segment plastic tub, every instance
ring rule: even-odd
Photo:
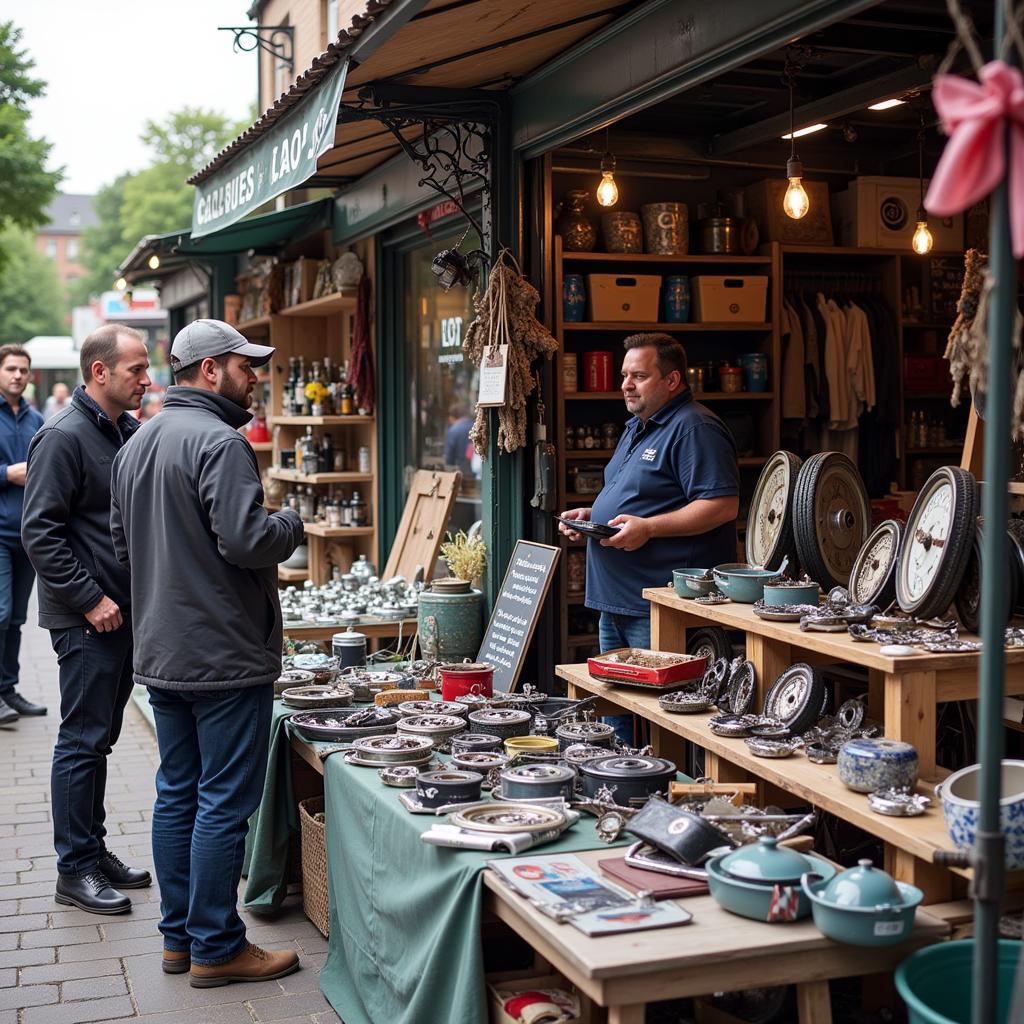
[[[968,939],[940,943],[917,951],[899,965],[895,972],[895,981],[898,992],[907,1005],[909,1024],[971,1024],[972,981],[974,942]],[[1008,1024],[1010,999],[1021,946],[1019,942],[1000,939],[998,951],[998,982],[997,1013],[991,1024]]]

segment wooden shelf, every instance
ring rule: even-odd
[[[276,415],[268,417],[268,423],[272,426],[335,426],[352,425],[375,422],[375,417],[371,415],[367,416],[357,415],[305,416],[289,416]]]
[[[1024,495],[1024,481],[1009,481],[1007,487],[1009,493],[1016,495]]]
[[[361,527],[330,527],[322,523],[308,523],[303,525],[306,534],[324,538],[363,537],[374,535],[374,528],[369,526]]]
[[[772,324],[765,322],[711,322],[699,323],[623,322],[613,321],[597,322],[563,323],[564,331],[657,331],[670,333],[675,332],[730,332],[734,333],[768,331],[772,330]]]
[[[741,468],[762,466],[767,463],[769,456],[747,456],[747,457],[738,457],[738,464]]]
[[[255,452],[271,452],[273,449],[273,441],[259,442],[254,442],[250,441],[249,443]]]
[[[271,469],[270,474],[271,478],[289,482],[310,484],[355,483],[368,483],[373,481],[373,475],[355,472],[305,474],[292,469]]]
[[[316,317],[327,316],[346,311],[354,311],[356,307],[356,295],[332,294],[284,308],[279,311],[281,316],[296,317]]]
[[[746,265],[768,265],[771,261],[770,256],[716,255],[709,254],[705,255],[665,255],[629,253],[579,252],[562,252],[563,262],[604,262],[643,264]]]
[[[918,448],[906,448],[905,453],[906,457],[922,456],[920,457],[931,456],[948,455],[953,454],[959,456],[963,449],[963,441],[961,443],[954,445]]]
[[[621,403],[624,401],[623,396],[621,391],[596,392],[582,391],[576,392],[566,392],[563,396],[565,401],[576,400],[601,400],[605,401],[618,399]]]
[[[236,325],[236,330],[244,334],[248,332],[257,333],[264,333],[270,330],[271,320],[271,316],[265,316],[241,322]]]
[[[295,569],[287,568],[279,565],[278,570],[278,575],[279,581],[290,583],[306,581],[309,577],[309,569]]]

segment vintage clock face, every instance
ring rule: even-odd
[[[909,516],[900,553],[896,581],[897,600],[903,610],[920,618],[930,618],[944,613],[950,605],[964,575],[974,538],[978,504],[977,482],[968,472],[952,467],[943,467],[933,473],[922,489]]]
[[[858,553],[850,574],[850,591],[852,600],[859,604],[874,604],[883,609],[891,603],[895,595],[895,575],[902,536],[902,526],[897,520],[887,520],[879,525],[869,536]]]
[[[797,473],[801,464],[797,457],[785,451],[778,451],[770,457],[758,480],[751,503],[746,535],[746,557],[750,564],[777,569],[792,547],[792,530],[791,519],[792,499]]]

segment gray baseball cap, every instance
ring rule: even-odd
[[[176,335],[172,344],[170,357],[171,367],[175,373],[206,358],[233,353],[248,357],[252,366],[258,367],[267,363],[275,352],[275,348],[251,343],[232,326],[222,321],[211,319],[198,319],[187,325]]]

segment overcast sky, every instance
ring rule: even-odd
[[[139,136],[146,119],[160,120],[169,112],[186,105],[218,110],[234,120],[246,118],[257,91],[255,54],[233,52],[232,33],[216,31],[219,25],[247,25],[246,13],[250,0],[0,0],[0,20],[11,20],[23,30],[22,44],[36,62],[35,75],[48,82],[47,95],[32,106],[31,133],[53,143],[53,166],[65,166],[64,192],[92,194],[123,171],[140,169],[150,162]]]

